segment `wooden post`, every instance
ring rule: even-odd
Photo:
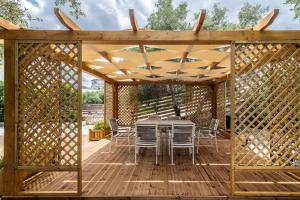
[[[118,119],[118,84],[114,84],[112,85],[113,87],[113,117],[117,119]]]
[[[4,133],[5,131],[4,138],[4,159],[5,163],[4,168],[4,183],[3,181],[4,189],[4,195],[16,195],[16,189],[15,185],[16,181],[16,174],[15,170],[16,162],[15,158],[16,152],[15,144],[16,140],[16,122],[17,118],[16,113],[16,94],[15,90],[16,76],[15,68],[16,62],[16,55],[17,51],[16,47],[15,40],[4,40],[4,74],[5,72],[4,79],[4,94],[5,98],[4,107]]]
[[[218,85],[216,84],[215,84],[211,86],[212,88],[212,118],[215,118],[216,120],[217,116],[217,91],[218,87],[217,89]]]
[[[234,195],[235,193],[235,154],[234,156],[235,150],[235,137],[236,139],[235,130],[235,43],[232,43],[231,46],[231,69],[230,88],[230,93],[231,97],[230,102],[230,138],[231,144],[230,142],[231,148],[231,161],[230,180],[231,184],[230,191],[231,195]]]

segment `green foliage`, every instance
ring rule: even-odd
[[[188,6],[186,2],[183,2],[178,5],[179,6],[174,8],[172,4],[172,0],[158,0],[158,1],[155,5],[155,6],[157,10],[149,16],[148,21],[146,28],[149,28],[155,30],[184,30],[189,29],[191,28],[190,24],[186,21],[188,10]]]
[[[0,65],[3,65],[4,63],[4,44],[0,44]]]
[[[204,23],[203,30],[220,30],[231,29],[235,26],[234,25],[228,22],[227,15],[228,9],[224,7],[221,7],[219,3],[215,3],[213,6],[212,10],[207,13]],[[199,17],[198,16],[198,12],[196,15],[195,13],[195,18]]]
[[[0,159],[0,168],[1,170],[4,166],[4,161],[2,157]]]
[[[1,0],[0,3],[0,17],[9,21],[15,24],[19,25],[23,27],[27,27],[28,25],[28,21],[30,21],[34,19],[29,12],[28,9],[22,7],[20,0]],[[36,18],[36,20],[41,20],[37,18]]]
[[[286,0],[285,4],[287,4],[291,6],[292,6],[294,7],[289,10],[295,11],[294,12],[294,17],[295,19],[299,19],[300,22],[300,0]]]
[[[104,103],[104,95],[103,91],[88,91],[83,93],[83,103],[86,104],[100,104]]]
[[[28,22],[34,20],[41,21],[43,20],[39,18],[35,18],[30,14],[28,9],[23,7],[20,0],[0,0],[0,18],[6,19],[7,20],[17,25],[19,25],[23,27],[28,27]],[[78,18],[85,15],[83,11],[81,9],[81,2],[78,0],[56,0],[55,2],[55,6],[63,6],[68,5],[71,9],[70,14],[75,17]]]
[[[239,20],[239,24],[241,28],[252,27],[257,24],[257,23],[269,9],[268,7],[264,8],[259,4],[253,5],[249,4],[251,3],[245,2],[243,6],[239,12],[238,15]]]
[[[227,15],[228,9],[224,7],[220,7],[222,6],[218,3],[214,3],[212,10],[207,13],[204,23],[203,30],[234,30],[249,27],[253,27],[263,16],[268,10],[269,9],[268,7],[264,8],[260,4],[252,5],[247,2],[245,2],[238,14],[239,22],[240,23],[235,23],[231,22],[228,20]],[[195,20],[198,16],[198,14],[199,13],[195,14]]]
[[[59,5],[65,6],[67,3],[71,9],[70,14],[76,18],[77,19],[81,16],[85,16],[85,14],[81,9],[81,2],[77,0],[56,0],[55,2],[55,6],[61,6]]]
[[[105,125],[103,120],[98,122],[97,122],[94,127],[94,130],[104,130],[105,129]]]

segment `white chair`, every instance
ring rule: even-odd
[[[197,154],[199,151],[199,144],[200,138],[206,138],[211,139],[211,145],[213,145],[212,142],[214,139],[215,143],[215,147],[217,152],[218,152],[217,135],[219,123],[219,120],[217,119],[212,118],[211,122],[209,127],[199,127],[199,130],[197,136]]]
[[[109,150],[111,153],[112,143],[113,139],[115,139],[117,145],[118,139],[127,139],[128,143],[129,151],[130,154],[130,138],[133,134],[134,133],[132,128],[127,129],[120,129],[118,123],[117,124],[117,119],[111,119],[109,120],[109,124],[111,131],[111,137],[110,150]]]
[[[155,148],[155,152],[156,160],[155,162],[157,165],[158,161],[158,154],[159,138],[158,129],[157,125],[141,124],[135,126],[135,163],[137,163],[137,155],[140,148]]]
[[[177,148],[187,148],[192,150],[192,160],[193,164],[195,163],[194,160],[194,147],[195,129],[195,125],[187,125],[177,124],[173,124],[172,128],[171,137],[170,152],[171,150],[171,164],[174,164],[173,159],[174,149]]]
[[[161,117],[159,115],[153,114],[154,115],[149,115],[148,118],[150,120],[161,120]]]

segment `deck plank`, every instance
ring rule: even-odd
[[[134,148],[129,154],[127,146],[113,146],[113,153],[107,153],[107,143],[102,142],[103,148],[88,151],[88,155],[83,162],[83,196],[106,196],[117,197],[130,196],[143,197],[147,196],[156,197],[163,196],[167,197],[174,196],[187,196],[191,197],[208,196],[229,196],[230,182],[229,176],[230,168],[230,140],[223,138],[218,138],[219,150],[218,154],[213,147],[207,146],[201,146],[195,160],[197,165],[192,165],[192,160],[187,150],[181,149],[177,150],[174,154],[174,159],[175,165],[170,165],[170,158],[166,146],[162,146],[159,161],[159,165],[155,166],[155,153],[151,150],[143,149],[138,157],[138,164],[134,165]],[[295,191],[300,190],[300,185],[299,181],[284,173],[265,173],[254,172],[250,173],[240,173],[236,176],[239,182],[235,185],[243,191]],[[29,184],[26,188],[35,191],[53,191],[76,190],[76,175],[69,173],[62,174],[50,173]],[[263,181],[262,183],[256,184],[250,184],[251,181]],[[201,144],[207,144],[207,141],[202,141]],[[96,148],[95,143],[92,148]],[[87,144],[84,148],[88,148]],[[275,182],[273,184],[267,182]]]

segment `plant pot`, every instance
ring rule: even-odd
[[[0,169],[0,198],[3,194],[3,169]]]
[[[105,138],[106,135],[105,130],[97,130],[89,129],[89,141],[97,141],[103,138]]]

